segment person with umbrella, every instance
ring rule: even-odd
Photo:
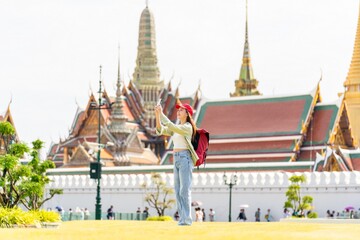
[[[245,212],[245,210],[246,209],[242,208],[241,207],[240,212],[237,218],[238,220],[246,222],[245,221],[247,220]]]

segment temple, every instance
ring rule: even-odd
[[[245,41],[243,54],[242,65],[240,70],[240,74],[238,80],[235,81],[235,89],[234,93],[230,93],[230,97],[246,96],[255,95],[260,95],[259,91],[257,90],[258,82],[255,78],[253,72],[251,61],[249,44],[248,37],[248,15],[247,0],[246,3],[246,12],[245,35]]]
[[[358,139],[356,133],[360,128],[356,113],[360,113],[356,104],[360,102],[360,70],[360,57],[357,53],[360,49],[359,25],[355,45],[355,49],[352,62],[345,85],[346,93],[333,103],[323,103],[321,99],[320,80],[310,91],[299,94],[288,94],[276,96],[262,96],[257,89],[258,81],[254,78],[250,58],[248,36],[248,21],[246,16],[245,42],[242,67],[235,91],[230,98],[218,100],[202,99],[200,85],[191,96],[180,96],[179,87],[173,89],[171,81],[166,85],[159,79],[160,75],[156,55],[154,18],[147,5],[141,15],[140,21],[138,53],[133,78],[126,87],[120,77],[120,60],[118,64],[117,89],[114,97],[110,97],[105,89],[99,98],[106,104],[100,105],[94,94],[90,95],[86,108],[77,110],[69,135],[66,139],[52,145],[47,156],[54,161],[58,167],[87,167],[90,162],[96,161],[96,153],[101,146],[101,160],[105,166],[168,165],[173,163],[171,152],[173,145],[171,137],[156,136],[154,130],[155,123],[153,109],[158,99],[162,98],[163,113],[176,123],[176,114],[175,105],[180,102],[190,104],[195,110],[194,118],[198,127],[207,129],[211,135],[206,167],[198,169],[205,172],[240,171],[290,171],[294,172],[319,171],[347,171],[360,170],[360,151],[357,147]],[[101,127],[99,140],[98,133],[99,123]]]
[[[90,94],[87,106],[82,110],[79,106],[67,138],[56,143],[52,143],[47,156],[54,161],[57,167],[69,168],[76,167],[87,167],[92,162],[97,160],[96,154],[100,147],[100,158],[104,166],[154,165],[158,165],[167,147],[168,137],[158,136],[154,132],[155,122],[154,108],[158,99],[162,99],[163,111],[172,121],[176,122],[176,114],[175,105],[180,102],[189,103],[196,109],[201,97],[200,85],[191,96],[180,97],[179,88],[172,89],[171,81],[165,86],[164,81],[160,81],[160,73],[157,63],[154,17],[147,5],[142,12],[140,19],[138,49],[136,65],[132,79],[126,87],[120,79],[120,60],[118,60],[118,74],[116,83],[117,87],[115,97],[110,97],[105,89],[101,94],[102,103],[101,107],[94,94]],[[100,122],[100,145],[99,147],[98,127]]]

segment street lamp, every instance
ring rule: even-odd
[[[96,108],[96,103],[92,104],[91,103],[90,109],[93,110],[98,110],[98,142],[97,161],[95,162],[91,162],[90,165],[90,178],[98,180],[97,181],[97,192],[96,196],[95,213],[95,219],[97,220],[101,220],[101,200],[100,191],[101,169],[101,161],[100,157],[101,149],[106,145],[102,145],[100,141],[101,135],[101,109],[108,109],[112,106],[109,107],[103,106],[102,99],[101,80],[101,76],[102,66],[100,66],[100,70],[99,89],[99,104]]]
[[[224,184],[229,186],[230,193],[229,196],[229,222],[231,222],[231,209],[232,193],[232,188],[234,184],[235,186],[237,182],[237,178],[238,178],[236,174],[232,174],[229,181],[228,182],[228,178],[226,174],[224,173],[223,177],[224,183]]]

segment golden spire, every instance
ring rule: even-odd
[[[358,21],[356,35],[353,53],[349,71],[345,82],[344,83],[345,91],[348,92],[360,92],[359,85],[360,87],[360,10],[359,8],[359,12]]]
[[[248,3],[246,0],[246,12],[245,35],[245,42],[244,47],[242,64],[240,72],[239,79],[235,81],[235,92],[230,94],[231,97],[243,96],[254,95],[258,95],[260,94],[258,90],[257,89],[258,82],[255,78],[253,72],[250,55],[249,43],[248,38]]]
[[[140,19],[139,29],[138,50],[136,62],[136,66],[134,71],[132,81],[138,90],[144,100],[145,118],[148,123],[149,127],[155,127],[155,115],[153,110],[157,103],[158,98],[161,91],[164,87],[164,81],[160,81],[160,73],[158,63],[156,47],[155,24],[154,16],[146,4],[146,8],[142,11]]]
[[[345,90],[344,99],[346,103],[351,127],[351,131],[355,137],[356,143],[360,143],[360,7],[359,9],[358,21],[353,53],[352,58],[350,66],[346,80],[344,83]]]

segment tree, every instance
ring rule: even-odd
[[[313,198],[311,196],[307,196],[301,197],[300,189],[300,184],[305,183],[307,178],[303,175],[299,176],[293,176],[289,178],[289,179],[291,183],[286,193],[287,200],[284,205],[284,208],[289,208],[293,209],[293,216],[304,217],[304,211],[307,210],[311,210],[312,208],[311,203],[313,202]]]
[[[55,164],[49,160],[41,161],[39,157],[39,152],[43,147],[44,143],[40,140],[35,140],[37,141],[32,142],[33,147],[30,154],[32,158],[28,165],[31,170],[31,175],[28,180],[23,185],[24,194],[24,198],[20,201],[27,209],[32,210],[37,210],[47,201],[54,197],[55,195],[64,193],[62,189],[50,189],[50,196],[44,199],[45,186],[51,181],[46,175],[46,170],[48,169],[55,168]]]
[[[169,208],[171,209],[173,204],[175,203],[175,199],[166,199],[169,195],[174,193],[173,189],[166,186],[166,184],[162,179],[161,175],[158,173],[151,173],[151,180],[152,182],[149,187],[146,182],[141,186],[145,189],[146,194],[145,199],[145,200],[149,205],[150,207],[155,208],[158,214],[158,216],[164,216],[165,209]],[[152,184],[153,186],[154,191],[153,192],[149,191]]]
[[[33,141],[31,150],[25,143],[14,142],[15,136],[15,130],[11,124],[7,122],[0,122],[0,146],[2,150],[0,157],[0,206],[8,208],[12,208],[22,204],[28,209],[35,210],[39,209],[44,202],[52,198],[56,194],[61,194],[63,190],[57,189],[50,190],[50,197],[43,199],[45,187],[51,180],[46,175],[46,170],[55,167],[54,163],[48,160],[42,162],[39,158],[39,152],[43,146],[43,142],[39,140]],[[20,159],[29,154],[31,159],[29,163],[25,164],[21,163]]]

